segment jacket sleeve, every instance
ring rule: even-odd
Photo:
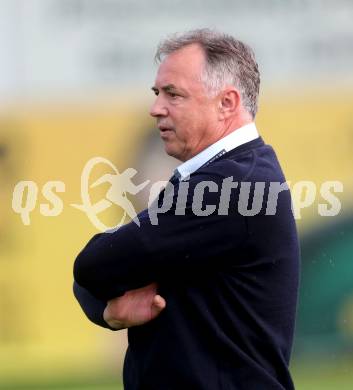
[[[112,328],[104,321],[103,314],[104,310],[106,306],[106,302],[98,299],[92,295],[89,291],[82,287],[74,281],[73,288],[74,295],[88,319],[95,324],[105,328],[108,328],[112,330],[117,330]]]
[[[102,233],[94,236],[78,256],[75,262],[74,271],[75,280],[99,299],[107,300],[123,294],[127,290],[138,288],[153,282],[166,281],[170,278],[194,276],[201,277],[204,272],[213,272],[228,264],[234,260],[234,248],[238,248],[246,239],[246,225],[244,217],[240,216],[235,213],[228,215],[219,215],[216,211],[206,216],[197,216],[192,207],[193,189],[197,183],[191,181],[184,216],[180,211],[176,212],[176,190],[173,194],[173,204],[168,211],[158,215],[158,224],[153,225],[148,209],[139,214],[140,226],[132,222],[123,226],[113,233]],[[219,200],[219,193],[206,191],[203,198],[208,206],[216,205]],[[204,179],[210,180],[208,176]]]

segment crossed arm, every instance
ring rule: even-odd
[[[75,294],[88,318],[93,322],[101,326],[118,329],[142,324],[156,317],[166,306],[165,300],[158,295],[156,282],[195,277],[200,278],[204,272],[213,272],[222,265],[218,254],[230,251],[244,241],[246,229],[244,219],[233,216],[220,216],[216,214],[205,217],[196,217],[188,208],[185,215],[175,215],[175,210],[159,215],[159,224],[155,226],[151,224],[146,211],[139,215],[141,224],[139,228],[133,221],[113,233],[102,233],[93,237],[77,257],[74,268],[75,284]]]

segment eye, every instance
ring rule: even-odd
[[[176,98],[178,95],[178,94],[173,92],[169,92],[169,96],[172,98]]]

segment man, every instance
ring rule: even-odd
[[[285,179],[273,150],[258,134],[254,121],[256,113],[260,79],[257,65],[250,47],[230,36],[204,29],[189,32],[164,41],[158,48],[157,58],[161,61],[153,88],[156,98],[150,113],[156,120],[166,153],[183,162],[177,169],[165,191],[161,192],[154,207],[161,211],[156,225],[151,219],[151,209],[139,213],[140,228],[133,221],[115,232],[95,235],[77,258],[74,266],[75,294],[87,316],[96,324],[114,329],[128,328],[129,345],[124,363],[124,384],[126,389],[213,389],[294,389],[288,368],[294,327],[298,282],[299,253],[297,235],[288,191],[277,191],[275,212],[268,212],[272,200],[271,183],[284,183]],[[264,202],[255,188],[263,186]],[[170,207],[162,207],[169,199]]]

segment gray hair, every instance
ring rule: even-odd
[[[222,88],[228,84],[237,87],[241,95],[244,107],[255,118],[258,106],[258,100],[260,81],[260,76],[257,64],[253,50],[249,46],[229,35],[221,33],[208,29],[197,29],[181,34],[176,34],[161,42],[158,47],[155,57],[156,62],[161,62],[164,57],[184,47],[193,44],[199,44],[205,53],[205,68],[201,78],[209,93],[214,95],[220,92]]]

